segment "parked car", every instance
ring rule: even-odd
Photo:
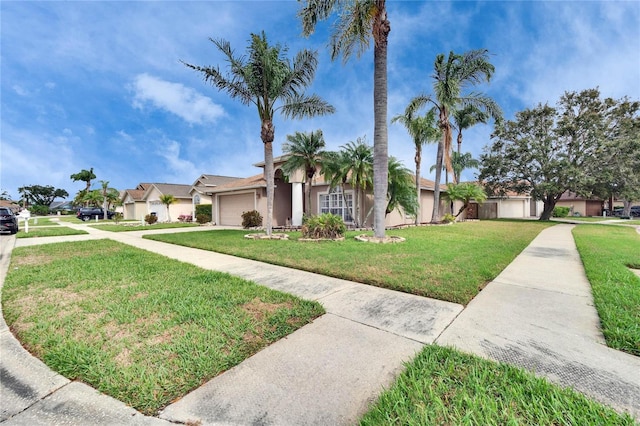
[[[4,207],[0,207],[0,231],[6,232],[10,232],[10,234],[14,234],[18,232],[18,220],[16,216],[12,210],[8,208]]]
[[[76,217],[82,221],[86,221],[97,218],[101,220],[104,216],[103,209],[94,207],[88,207],[86,208],[80,208],[77,212]],[[115,211],[111,211],[107,210],[107,218],[110,219],[115,215]]]
[[[640,217],[640,206],[632,206],[630,209],[630,216],[635,217]]]

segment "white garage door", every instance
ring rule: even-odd
[[[219,199],[220,225],[241,226],[242,224],[242,218],[241,216],[243,212],[253,210],[255,209],[254,197],[254,193],[244,193],[246,194],[226,195],[220,196]]]

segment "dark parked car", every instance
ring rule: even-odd
[[[640,217],[640,206],[632,206],[630,209],[630,216],[635,217]]]
[[[16,216],[12,210],[8,208],[4,207],[0,207],[0,231],[7,231],[11,233],[9,234],[14,234],[18,232],[18,220]]]
[[[83,221],[87,221],[95,218],[102,219],[104,216],[102,208],[89,207],[87,208],[80,208],[77,212],[76,217]],[[116,214],[112,211],[107,211],[107,218],[110,219]]]

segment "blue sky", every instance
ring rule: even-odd
[[[1,1],[0,188],[18,199],[17,187],[28,185],[50,185],[68,190],[71,199],[84,183],[70,181],[70,175],[93,166],[97,178],[122,191],[143,182],[191,184],[202,173],[246,177],[261,171],[252,165],[264,159],[256,108],[245,106],[203,82],[202,76],[180,64],[180,60],[200,65],[226,65],[209,37],[227,39],[236,52],[244,53],[250,34],[265,31],[270,42],[288,45],[290,58],[303,47],[318,51],[319,65],[311,92],[318,94],[336,107],[337,113],[326,117],[289,121],[277,117],[274,151],[277,156],[288,134],[322,129],[328,149],[337,150],[343,144],[364,136],[373,143],[372,50],[346,63],[330,60],[328,48],[329,23],[321,23],[316,34],[303,39],[295,1],[85,1]],[[452,1],[387,1],[391,30],[389,38],[388,77],[388,118],[401,114],[412,96],[431,92],[433,62],[437,54],[487,48],[497,71],[489,84],[476,88],[495,98],[509,120],[520,110],[547,102],[553,105],[564,91],[599,87],[603,96],[640,98],[640,1]],[[401,124],[389,125],[389,152],[413,170],[414,145]],[[463,149],[478,157],[489,140],[492,125],[471,128],[464,136]],[[422,173],[426,178],[435,159],[435,146],[427,146],[423,156]],[[474,170],[462,176],[472,180]]]

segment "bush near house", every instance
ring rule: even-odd
[[[150,225],[156,223],[158,219],[156,214],[147,214],[144,219],[146,223]]]
[[[212,221],[212,206],[209,204],[201,204],[195,206],[196,221],[200,224],[208,223]]]
[[[569,213],[570,209],[569,207],[557,206],[555,206],[553,212],[553,217],[558,217],[560,218],[567,217]]]
[[[250,210],[252,211],[243,212],[242,217],[243,220],[242,223],[243,228],[261,227],[263,223],[263,217],[259,212],[255,210]]]
[[[330,213],[326,213],[316,216],[306,216],[301,229],[303,238],[324,239],[332,239],[343,238],[346,230],[346,227],[341,217]]]
[[[193,220],[193,219],[192,215],[190,215],[182,214],[178,216],[178,221],[181,222],[192,222]]]

